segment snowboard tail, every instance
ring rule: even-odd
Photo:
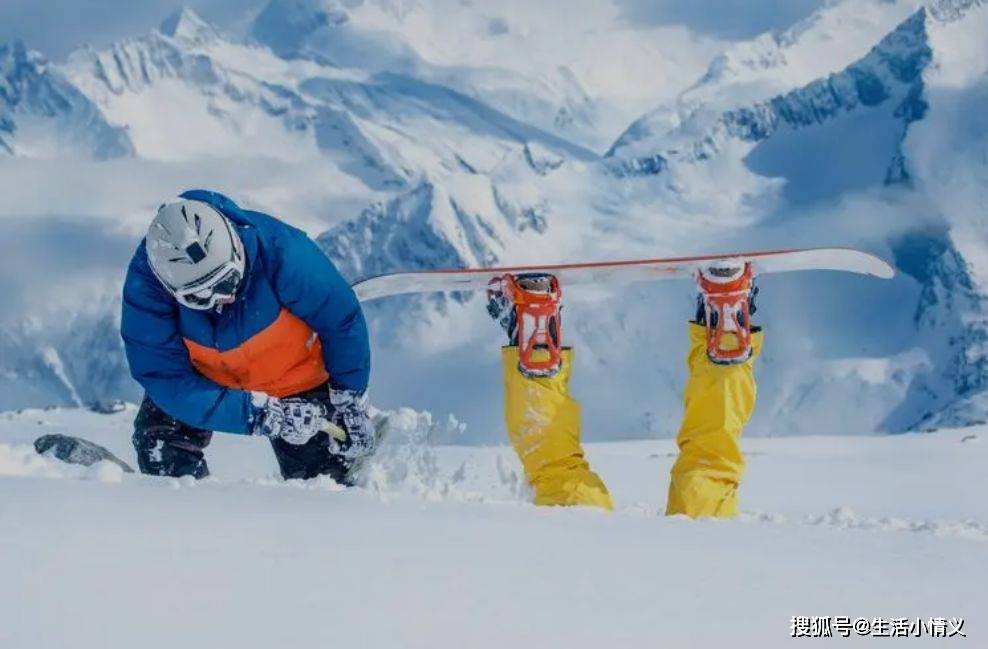
[[[694,278],[698,269],[705,263],[717,260],[732,259],[750,263],[755,274],[819,270],[847,272],[887,279],[894,277],[894,269],[885,260],[866,252],[849,248],[807,248],[797,249],[745,252],[698,256],[601,262],[464,269],[450,269],[391,273],[362,280],[352,285],[359,300],[365,302],[397,295],[439,292],[466,292],[487,290],[491,281],[503,276],[534,273],[555,275],[564,287],[583,284],[626,283],[672,279]]]

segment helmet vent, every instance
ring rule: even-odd
[[[185,248],[186,253],[193,263],[198,263],[207,257],[206,252],[198,242],[194,242]]]

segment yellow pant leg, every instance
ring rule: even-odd
[[[595,506],[610,510],[614,507],[609,494],[600,478],[590,468],[580,444],[580,405],[569,396],[568,388],[573,350],[563,350],[562,368],[555,377],[526,377],[518,370],[519,354],[517,347],[504,347],[502,357],[505,392],[505,418],[509,438],[522,463],[527,479],[535,491],[535,505],[574,505]]]
[[[680,453],[672,469],[666,515],[685,514],[694,518],[703,516],[730,517],[737,514],[737,489],[745,467],[745,461],[740,448],[740,436],[754,409],[756,398],[756,383],[753,373],[753,364],[762,349],[762,332],[754,333],[752,339],[753,354],[748,361],[735,365],[719,365],[710,361],[706,352],[705,327],[691,322],[689,326],[690,349],[688,357],[689,376],[684,395],[684,416],[677,440]]]

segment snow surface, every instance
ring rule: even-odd
[[[364,488],[343,491],[330,481],[283,482],[265,441],[218,434],[207,454],[215,477],[199,482],[124,474],[113,464],[73,467],[35,454],[29,443],[44,432],[80,434],[133,461],[129,440],[132,409],[109,416],[71,408],[0,414],[0,645],[7,649],[210,646],[506,647],[788,646],[791,615],[965,617],[968,642],[982,643],[981,616],[988,606],[986,551],[988,547],[988,427],[889,437],[812,437],[745,440],[750,465],[741,492],[743,514],[734,521],[699,521],[661,516],[674,447],[670,441],[587,444],[590,460],[614,492],[617,511],[535,508],[519,479],[520,467],[509,447],[435,447],[429,436],[457,425],[406,409],[393,415],[395,426]]]

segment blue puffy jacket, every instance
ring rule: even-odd
[[[195,190],[182,193],[182,198],[209,203],[233,223],[243,242],[246,256],[246,275],[235,302],[219,312],[191,310],[179,304],[160,284],[149,265],[143,240],[130,262],[124,286],[121,331],[132,376],[143,386],[151,400],[161,409],[186,424],[200,428],[243,434],[249,432],[252,417],[251,390],[281,397],[311,389],[328,380],[334,388],[365,390],[369,379],[370,355],[366,322],[354,292],[327,257],[305,233],[266,214],[241,209],[230,199],[213,191]]]

